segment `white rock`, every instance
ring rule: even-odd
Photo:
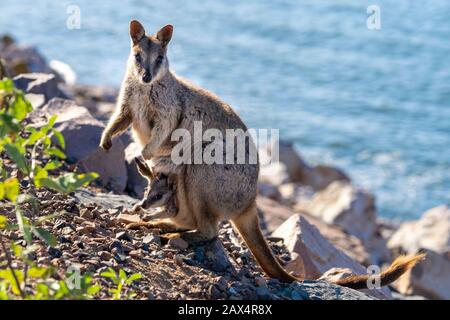
[[[367,270],[363,266],[327,241],[316,227],[309,223],[305,218],[297,214],[291,217],[278,228],[272,235],[273,237],[282,238],[287,248],[291,253],[292,260],[286,264],[285,268],[300,277],[306,279],[316,279],[322,276],[324,273],[333,268],[346,268],[351,270],[353,274],[365,274]],[[388,288],[383,288],[380,290],[370,290],[371,294],[380,297],[390,297]]]
[[[429,249],[439,253],[445,253],[450,252],[450,206],[444,205],[426,211],[419,220],[406,222],[402,224],[398,230],[392,235],[388,242],[388,247],[392,249],[400,248],[403,251],[410,253],[414,253],[423,248]]]
[[[450,257],[448,255],[439,254],[430,250],[425,250],[426,254],[427,254],[426,259],[409,271],[396,282],[393,286],[402,294],[423,296],[430,299],[441,299],[450,300]]]

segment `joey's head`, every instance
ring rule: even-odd
[[[174,195],[174,189],[167,176],[162,174],[158,174],[154,179],[150,181],[145,193],[144,198],[140,206],[144,209],[155,208],[163,206],[169,203]]]
[[[138,207],[145,209],[160,207],[168,204],[175,195],[176,190],[175,183],[175,175],[173,174],[169,176],[162,174],[154,174],[145,162],[138,158],[135,158],[135,160],[138,170],[148,181],[148,186],[145,192],[143,200],[138,204]]]
[[[140,22],[133,20],[130,23],[131,50],[129,60],[129,67],[141,83],[149,84],[162,78],[169,71],[169,63],[167,57],[167,47],[172,37],[173,29],[172,25],[167,25],[162,28],[154,35],[147,36]]]

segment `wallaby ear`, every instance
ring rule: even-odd
[[[167,45],[170,41],[172,37],[173,31],[173,26],[171,25],[167,25],[163,27],[158,31],[156,36],[159,41],[161,41],[163,47]]]
[[[136,20],[132,20],[130,23],[130,35],[133,42],[133,44],[135,44],[139,42],[145,35],[145,30],[141,23],[140,22]]]
[[[139,157],[135,157],[135,159],[134,159],[138,170],[140,174],[149,180],[152,180],[154,177],[153,173],[149,166],[140,158]]]

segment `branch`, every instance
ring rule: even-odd
[[[22,298],[23,299],[25,299],[25,296],[21,288],[20,283],[16,275],[13,267],[12,266],[12,260],[10,255],[7,249],[3,240],[3,234],[0,233],[0,242],[1,246],[5,253],[5,255],[7,259],[7,264],[12,273],[14,279],[17,287],[19,291]]]

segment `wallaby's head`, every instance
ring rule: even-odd
[[[139,21],[132,20],[130,24],[131,50],[129,61],[129,66],[136,77],[138,77],[141,82],[149,84],[150,83],[161,78],[168,71],[169,65],[167,57],[167,46],[172,37],[173,29],[173,25],[167,25],[162,28],[154,35],[147,36],[143,27]]]
[[[138,158],[135,158],[135,160],[139,173],[148,179],[148,186],[145,192],[143,200],[137,205],[135,209],[139,208],[146,209],[160,207],[165,205],[174,197],[176,192],[175,180],[176,178],[174,173],[169,176],[162,174],[154,174],[145,162]]]

